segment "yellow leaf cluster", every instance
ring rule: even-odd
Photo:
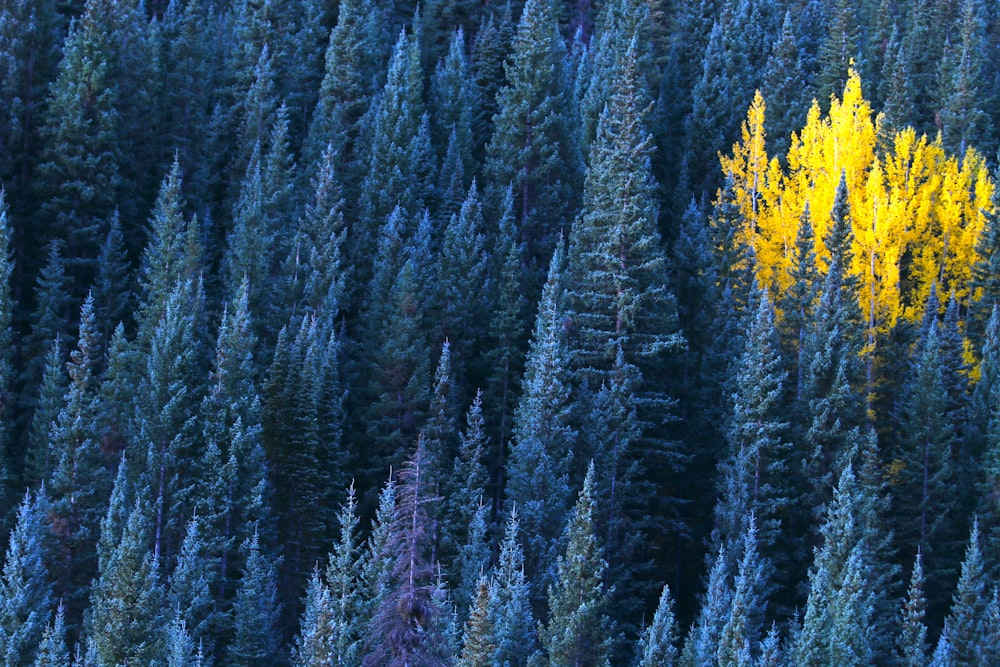
[[[852,70],[841,98],[833,98],[829,113],[824,117],[814,101],[802,131],[793,134],[784,165],[767,155],[764,125],[766,105],[759,91],[752,102],[738,142],[729,156],[721,156],[722,169],[733,176],[733,196],[743,219],[741,237],[753,249],[758,265],[758,279],[775,293],[782,293],[789,285],[794,245],[802,212],[808,203],[821,273],[828,259],[823,241],[831,224],[830,214],[841,174],[845,174],[854,235],[853,268],[859,284],[858,298],[871,341],[894,326],[899,318],[918,319],[933,283],[942,295],[954,290],[960,299],[967,299],[975,247],[994,188],[983,158],[971,148],[960,158],[946,153],[939,139],[932,142],[908,128],[896,134],[890,147],[877,147],[877,120],[862,93],[860,77]]]

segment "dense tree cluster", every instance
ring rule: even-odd
[[[425,0],[0,0],[0,553],[0,657],[9,666],[605,666],[1000,665],[1000,192],[990,168],[1000,142],[1000,9],[984,0],[699,0],[602,0],[598,2]]]

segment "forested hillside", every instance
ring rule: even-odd
[[[958,667],[1000,664],[1000,172],[1000,6],[988,0],[490,0],[0,0],[0,554],[0,656],[7,667],[529,666],[805,667],[867,665]]]

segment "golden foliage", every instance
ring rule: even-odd
[[[967,300],[975,244],[984,224],[984,210],[989,210],[993,187],[984,159],[971,148],[960,159],[945,152],[939,138],[932,142],[908,128],[896,134],[890,146],[881,150],[877,144],[877,120],[863,95],[859,76],[852,69],[841,99],[834,98],[826,117],[814,101],[801,132],[793,133],[784,166],[767,155],[764,127],[766,104],[758,91],[742,128],[742,137],[729,156],[721,156],[722,169],[734,177],[733,196],[744,221],[740,234],[756,254],[759,280],[777,294],[788,288],[794,244],[802,211],[809,203],[821,273],[828,255],[823,241],[831,222],[830,214],[841,173],[845,173],[854,234],[853,266],[859,285],[858,299],[871,342],[894,326],[899,318],[919,319],[932,284],[937,283],[940,295],[954,290],[960,300]]]

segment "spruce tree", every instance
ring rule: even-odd
[[[0,350],[5,350],[0,355],[0,468],[0,489],[5,495],[13,460],[12,451],[14,420],[14,398],[12,394],[14,377],[12,348],[13,336],[12,325],[15,305],[13,297],[12,277],[14,270],[13,226],[9,218],[5,192],[0,187]],[[0,499],[6,503],[4,496],[0,494]]]
[[[558,558],[556,582],[549,588],[549,621],[540,632],[540,638],[550,665],[560,667],[574,665],[608,665],[614,629],[607,612],[608,594],[603,582],[607,566],[600,543],[594,532],[594,466],[590,465],[583,487],[566,526],[565,537],[565,555]]]
[[[46,563],[49,532],[49,503],[43,489],[33,493],[28,491],[18,509],[16,524],[11,533],[0,579],[0,649],[5,665],[29,667],[33,662],[52,613],[53,603],[53,589]]]
[[[69,607],[73,618],[80,612],[91,581],[98,573],[94,549],[98,538],[97,531],[111,488],[111,481],[101,445],[98,421],[98,405],[96,368],[100,358],[100,335],[96,328],[92,298],[89,294],[81,309],[78,343],[67,366],[70,382],[60,412],[49,433],[52,465],[46,486],[52,498],[51,512],[55,524],[61,528],[55,533],[61,566],[56,576],[58,593]]]
[[[433,527],[428,515],[427,505],[437,500],[424,477],[424,454],[422,438],[418,438],[415,451],[400,472],[400,478],[391,528],[382,549],[393,564],[388,578],[386,595],[376,606],[365,636],[366,653],[362,664],[397,666],[420,664],[430,667],[449,664],[450,658],[443,631],[445,623],[444,611],[435,593],[432,564],[427,560]]]
[[[102,542],[109,542],[110,549],[100,563],[100,572],[91,594],[91,604],[85,624],[86,634],[99,664],[158,664],[166,641],[166,624],[163,587],[160,581],[158,554],[149,550],[153,537],[152,524],[146,514],[147,510],[139,501],[130,504],[125,494],[117,494],[102,524]],[[121,531],[117,543],[109,533],[116,528]]]
[[[506,469],[506,501],[509,508],[517,508],[526,537],[525,548],[526,568],[536,596],[554,580],[559,526],[565,524],[569,503],[569,468],[577,433],[571,424],[572,403],[567,374],[564,317],[557,305],[562,283],[562,251],[557,251],[552,260],[547,281],[538,310],[533,338],[522,383],[523,389],[515,416],[510,454]]]
[[[37,404],[33,414],[28,434],[22,478],[26,486],[33,487],[48,479],[56,464],[53,449],[50,442],[50,434],[54,428],[64,400],[68,383],[64,368],[65,362],[61,345],[56,338],[46,355],[45,366],[38,391]]]
[[[977,521],[972,528],[961,569],[961,574],[953,598],[947,624],[953,657],[957,665],[976,664],[980,661],[980,651],[984,645],[990,595],[988,588],[989,581],[985,574],[979,542],[979,527]]]
[[[54,614],[54,620],[47,625],[38,648],[33,667],[70,667],[72,663],[67,643],[63,606],[61,604]]]
[[[676,645],[678,630],[669,588],[665,583],[651,623],[642,633],[637,651],[639,656],[639,667],[674,667],[678,658],[678,652]]]
[[[472,610],[464,631],[462,652],[456,663],[456,667],[486,667],[493,665],[497,648],[495,642],[493,622],[489,614],[489,586],[484,578],[479,583],[476,595],[472,605]]]
[[[228,649],[227,656],[229,664],[251,667],[262,667],[281,663],[282,659],[280,620],[280,607],[278,596],[276,567],[272,558],[261,549],[259,535],[256,531],[241,547],[245,555],[245,564],[232,609],[233,640]]]
[[[516,509],[512,509],[501,541],[498,565],[490,582],[489,618],[493,621],[497,649],[495,658],[496,664],[508,664],[514,667],[524,667],[536,655],[537,647],[536,628],[531,606],[531,590],[525,574],[523,553],[519,540],[519,523]]]
[[[90,0],[79,22],[74,25],[66,42],[56,78],[50,89],[42,135],[44,142],[35,185],[40,200],[43,218],[50,227],[52,237],[65,240],[67,258],[85,287],[94,279],[94,266],[101,240],[99,234],[101,223],[113,214],[122,185],[122,165],[124,158],[121,133],[122,81],[117,77],[113,31],[131,3],[114,4],[101,0]]]
[[[196,514],[188,522],[183,541],[180,546],[176,567],[170,577],[168,594],[169,608],[174,612],[169,643],[173,644],[175,639],[179,638],[177,624],[183,625],[184,634],[193,646],[197,644],[208,648],[209,655],[214,654],[214,642],[222,636],[227,619],[221,610],[219,555],[211,550],[211,538],[205,534],[210,527]]]
[[[506,84],[497,95],[498,112],[494,118],[495,128],[487,147],[484,171],[487,181],[496,189],[488,198],[494,206],[499,204],[509,184],[514,193],[515,214],[525,253],[524,261],[537,272],[555,245],[562,226],[568,223],[573,206],[581,167],[570,123],[572,116],[572,99],[566,87],[567,76],[564,71],[565,47],[559,34],[555,9],[549,0],[527,0],[521,14],[509,61],[505,64]]]
[[[897,656],[900,664],[906,667],[924,667],[927,662],[927,628],[925,623],[926,609],[926,599],[924,591],[924,576],[921,556],[919,550],[913,567],[906,599],[901,610],[899,621],[900,632],[896,640]]]

